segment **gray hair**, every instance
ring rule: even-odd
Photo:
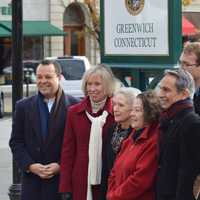
[[[188,90],[191,98],[193,97],[195,89],[195,86],[193,78],[191,74],[185,70],[181,69],[177,69],[175,70],[165,70],[164,75],[170,75],[175,77],[176,78],[176,82],[175,84],[177,91],[178,92],[182,92],[184,90]]]
[[[115,88],[115,78],[112,72],[108,67],[102,65],[98,65],[96,66],[91,68],[84,73],[82,80],[82,90],[86,97],[87,95],[87,87],[86,89],[88,79],[93,75],[98,75],[102,78],[103,86],[104,84],[105,94],[110,97],[113,95]]]
[[[114,96],[120,94],[122,94],[127,100],[129,105],[132,106],[133,104],[133,102],[137,95],[141,93],[141,91],[139,89],[131,87],[122,87],[118,89],[114,94]]]

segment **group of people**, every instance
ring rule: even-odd
[[[21,200],[158,200],[194,200],[198,195],[198,182],[194,193],[194,186],[200,170],[199,142],[200,138],[200,117],[194,112],[200,110],[200,91],[200,45],[196,43],[190,43],[185,46],[180,59],[180,69],[172,70],[166,70],[155,91],[146,91],[142,92],[134,88],[128,87],[115,88],[116,80],[111,70],[104,66],[94,67],[85,72],[82,81],[82,89],[86,97],[80,100],[64,93],[59,84],[61,73],[60,67],[55,61],[45,60],[40,63],[36,70],[38,94],[34,96],[20,100],[16,104],[11,136],[9,144],[12,150],[13,156],[22,172],[22,183]],[[193,94],[195,110],[193,104]]]

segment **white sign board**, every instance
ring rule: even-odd
[[[111,55],[116,56],[120,55],[125,56],[129,55],[142,56],[168,56],[169,54],[168,14],[168,1],[166,0],[112,0],[104,0],[104,50],[105,55]]]

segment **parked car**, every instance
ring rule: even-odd
[[[62,69],[62,73],[63,77],[61,79],[61,83],[60,81],[61,86],[65,92],[72,95],[72,96],[79,97],[83,97],[84,95],[81,89],[82,79],[82,77],[85,71],[89,69],[91,66],[88,60],[85,56],[64,56],[62,57],[48,57],[45,59],[51,59],[55,60],[60,64]]]
[[[31,69],[29,68],[33,69],[33,72],[36,73],[36,69],[40,62],[40,60],[25,60],[23,61],[24,67],[24,68],[28,68]]]
[[[24,82],[30,81],[28,82],[31,83],[35,83],[36,81],[36,77],[35,72],[36,74],[36,69],[38,65],[41,62],[37,60],[26,60],[24,61],[23,62],[23,68]],[[5,81],[5,84],[11,84],[12,82],[12,66],[8,66],[3,69],[3,73]]]

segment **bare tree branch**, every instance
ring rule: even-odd
[[[99,16],[97,12],[97,10],[93,2],[95,2],[90,0],[85,0],[85,4],[88,6],[89,12],[90,12],[92,21],[93,27],[89,27],[88,25],[85,25],[86,31],[87,31],[93,35],[99,43],[100,41],[100,29]]]

